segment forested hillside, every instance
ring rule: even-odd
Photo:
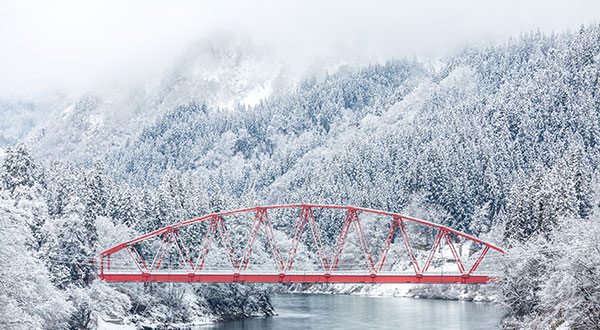
[[[180,106],[143,131],[139,137],[131,140],[114,158],[118,173],[134,184],[156,184],[163,173],[173,169],[208,179],[209,187],[218,187],[231,196],[258,195],[267,203],[312,200],[327,203],[350,203],[375,208],[401,210],[409,203],[417,200],[435,211],[434,217],[468,232],[473,215],[485,212],[492,223],[508,203],[532,194],[516,184],[531,186],[534,181],[550,180],[550,172],[557,173],[549,184],[553,196],[566,186],[574,186],[579,200],[575,215],[589,215],[590,179],[599,162],[600,132],[598,85],[598,58],[600,50],[597,27],[591,27],[574,34],[546,36],[533,32],[505,45],[481,49],[469,49],[451,58],[442,70],[430,72],[415,62],[392,61],[386,64],[346,70],[322,78],[305,80],[295,91],[268,99],[256,107],[242,107],[229,111],[194,103]]]
[[[598,193],[600,157],[600,26],[591,25],[574,32],[551,35],[531,32],[499,45],[466,49],[442,60],[441,67],[426,60],[397,60],[362,67],[346,66],[275,91],[259,103],[227,106],[194,94],[202,84],[169,92],[169,110],[156,111],[157,104],[136,105],[136,116],[152,113],[134,130],[119,135],[120,143],[114,143],[104,134],[87,134],[80,144],[86,149],[98,142],[105,154],[83,151],[69,138],[69,147],[47,145],[42,149],[21,145],[6,148],[1,173],[1,220],[8,233],[2,236],[0,262],[13,265],[0,275],[0,284],[11,289],[16,281],[24,281],[32,290],[0,293],[0,302],[19,308],[2,312],[0,327],[40,328],[47,324],[74,328],[93,327],[93,318],[100,313],[127,318],[138,323],[188,324],[202,321],[272,314],[267,291],[263,287],[211,286],[112,285],[86,281],[95,271],[94,257],[102,250],[127,239],[188,218],[237,207],[294,202],[353,205],[400,212],[428,219],[474,235],[491,238],[508,249],[507,257],[493,260],[504,270],[502,283],[495,286],[499,302],[507,307],[506,328],[568,326],[574,328],[596,328],[600,322],[600,260],[597,255],[600,214]],[[25,281],[19,277],[21,267],[36,268]],[[43,134],[25,140],[38,144]],[[92,303],[91,297],[103,297],[102,304]],[[325,235],[336,235],[323,224]],[[85,135],[71,128],[74,137]]]

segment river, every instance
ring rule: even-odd
[[[393,297],[382,297],[347,295],[304,294],[280,294],[272,296],[272,302],[278,315],[273,317],[252,319],[240,321],[225,322],[198,328],[206,329],[289,330],[297,329],[301,330],[318,329],[342,329],[346,330],[357,329],[480,329],[497,329],[502,313],[501,309],[490,304],[459,301],[420,299]]]

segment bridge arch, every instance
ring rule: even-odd
[[[462,232],[431,222],[395,213],[351,206],[300,204],[255,207],[211,214],[195,219],[173,224],[115,246],[100,254],[99,279],[114,282],[269,282],[362,283],[487,283],[494,279],[493,274],[478,274],[477,270],[488,252],[505,253],[501,248]],[[427,254],[419,257],[407,229],[410,226],[420,226],[435,233]],[[433,271],[431,266],[435,256],[443,243],[455,266],[455,272]],[[271,259],[270,268],[255,270],[250,267],[257,237],[263,237],[263,258],[267,253]],[[348,245],[352,245],[362,260],[360,268],[349,270],[342,269],[342,257]],[[399,251],[400,246],[412,272],[407,273],[405,269],[389,269],[390,250]],[[480,248],[469,266],[466,262],[454,243],[455,239]],[[295,263],[300,251],[305,254],[302,259],[311,259],[312,269],[299,270]],[[328,236],[324,238],[318,221],[320,216],[326,218],[331,229]],[[284,211],[286,215],[283,223],[274,225],[270,217],[274,213]],[[211,250],[221,266],[210,270],[206,265]],[[244,230],[237,230],[233,240],[227,227],[237,226],[238,222],[247,224]],[[169,253],[176,255],[175,262],[166,267],[165,257]],[[202,227],[186,237],[182,231],[193,226]],[[118,268],[110,259],[120,254],[122,264]],[[370,219],[371,227],[364,229],[365,218]],[[352,243],[348,243],[351,231],[354,235]],[[285,230],[280,228],[289,228],[289,233],[285,235]],[[306,244],[301,244],[304,233]],[[220,241],[221,248],[215,248]]]

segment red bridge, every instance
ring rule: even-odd
[[[98,278],[113,282],[265,282],[364,283],[487,283],[494,279],[493,268],[488,268],[486,273],[478,273],[479,265],[491,249],[504,254],[500,248],[466,234],[438,224],[393,213],[356,207],[299,204],[278,206],[257,207],[213,214],[168,226],[101,252]]]

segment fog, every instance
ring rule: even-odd
[[[187,48],[200,40],[210,40],[216,36],[232,35],[237,38],[248,39],[286,59],[324,57],[335,54],[365,62],[381,61],[391,57],[426,57],[446,54],[466,45],[503,41],[524,31],[539,29],[544,32],[574,30],[582,24],[597,23],[600,10],[600,1],[575,0],[497,1],[466,0],[452,1],[308,1],[221,1],[217,4],[197,1],[149,1],[145,0],[123,1],[0,1],[0,96],[25,96],[48,92],[79,93],[97,89],[118,88],[132,84],[142,84],[157,79]]]

